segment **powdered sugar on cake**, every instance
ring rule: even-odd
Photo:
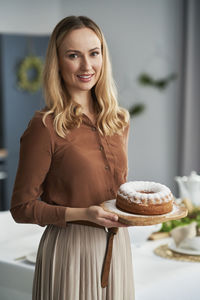
[[[156,204],[168,202],[172,200],[173,196],[169,188],[159,183],[144,181],[131,181],[125,183],[121,185],[118,191],[118,193],[122,198],[123,196],[128,197],[129,202],[133,202],[138,204],[142,203],[144,205],[148,205],[149,203]]]

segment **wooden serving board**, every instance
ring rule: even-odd
[[[102,203],[101,206],[105,211],[111,212],[118,215],[119,219],[119,222],[123,223],[130,226],[142,226],[153,225],[165,222],[170,220],[174,220],[183,218],[183,217],[187,216],[188,211],[187,208],[178,205],[174,203],[173,205],[173,209],[170,213],[159,215],[144,215],[128,213],[120,210],[116,207],[116,199],[112,199],[114,200],[109,200]]]

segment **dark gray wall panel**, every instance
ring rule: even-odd
[[[2,133],[3,137],[2,146],[8,149],[8,158],[6,161],[6,167],[8,174],[3,202],[3,206],[5,209],[9,209],[11,196],[18,162],[19,148],[19,143],[20,137],[24,131],[29,121],[32,117],[35,111],[41,109],[44,105],[44,103],[41,90],[31,94],[31,93],[20,90],[17,85],[17,69],[20,63],[27,55],[32,54],[44,58],[46,52],[49,36],[36,36],[14,35],[3,35],[0,36],[1,58],[1,111],[3,116],[2,125]]]

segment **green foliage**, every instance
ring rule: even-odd
[[[18,70],[18,84],[19,88],[25,91],[30,92],[35,92],[39,90],[41,86],[42,78],[43,62],[39,57],[35,56],[28,56],[24,58],[24,59],[21,63]],[[29,77],[29,73],[30,71],[34,71],[35,75],[31,80]]]
[[[169,232],[174,228],[180,226],[187,225],[193,222],[194,221],[196,221],[198,229],[199,227],[200,229],[200,211],[198,210],[196,211],[195,211],[191,214],[187,216],[184,218],[177,220],[173,220],[165,222],[162,225],[161,232]]]
[[[146,73],[142,73],[138,78],[138,82],[142,85],[147,86],[151,86],[156,88],[160,90],[163,90],[169,85],[170,81],[171,81],[177,78],[177,75],[174,73],[171,74],[165,78],[161,78],[156,80],[151,77],[151,76]]]
[[[145,108],[144,104],[134,104],[136,105],[132,105],[129,109],[129,112],[131,117],[141,114],[145,109]]]

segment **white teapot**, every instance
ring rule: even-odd
[[[187,199],[191,200],[192,204],[195,206],[200,206],[200,176],[194,171],[192,172],[191,172],[190,176],[176,177],[175,178],[175,179],[178,183],[180,195],[181,200],[182,199]]]

